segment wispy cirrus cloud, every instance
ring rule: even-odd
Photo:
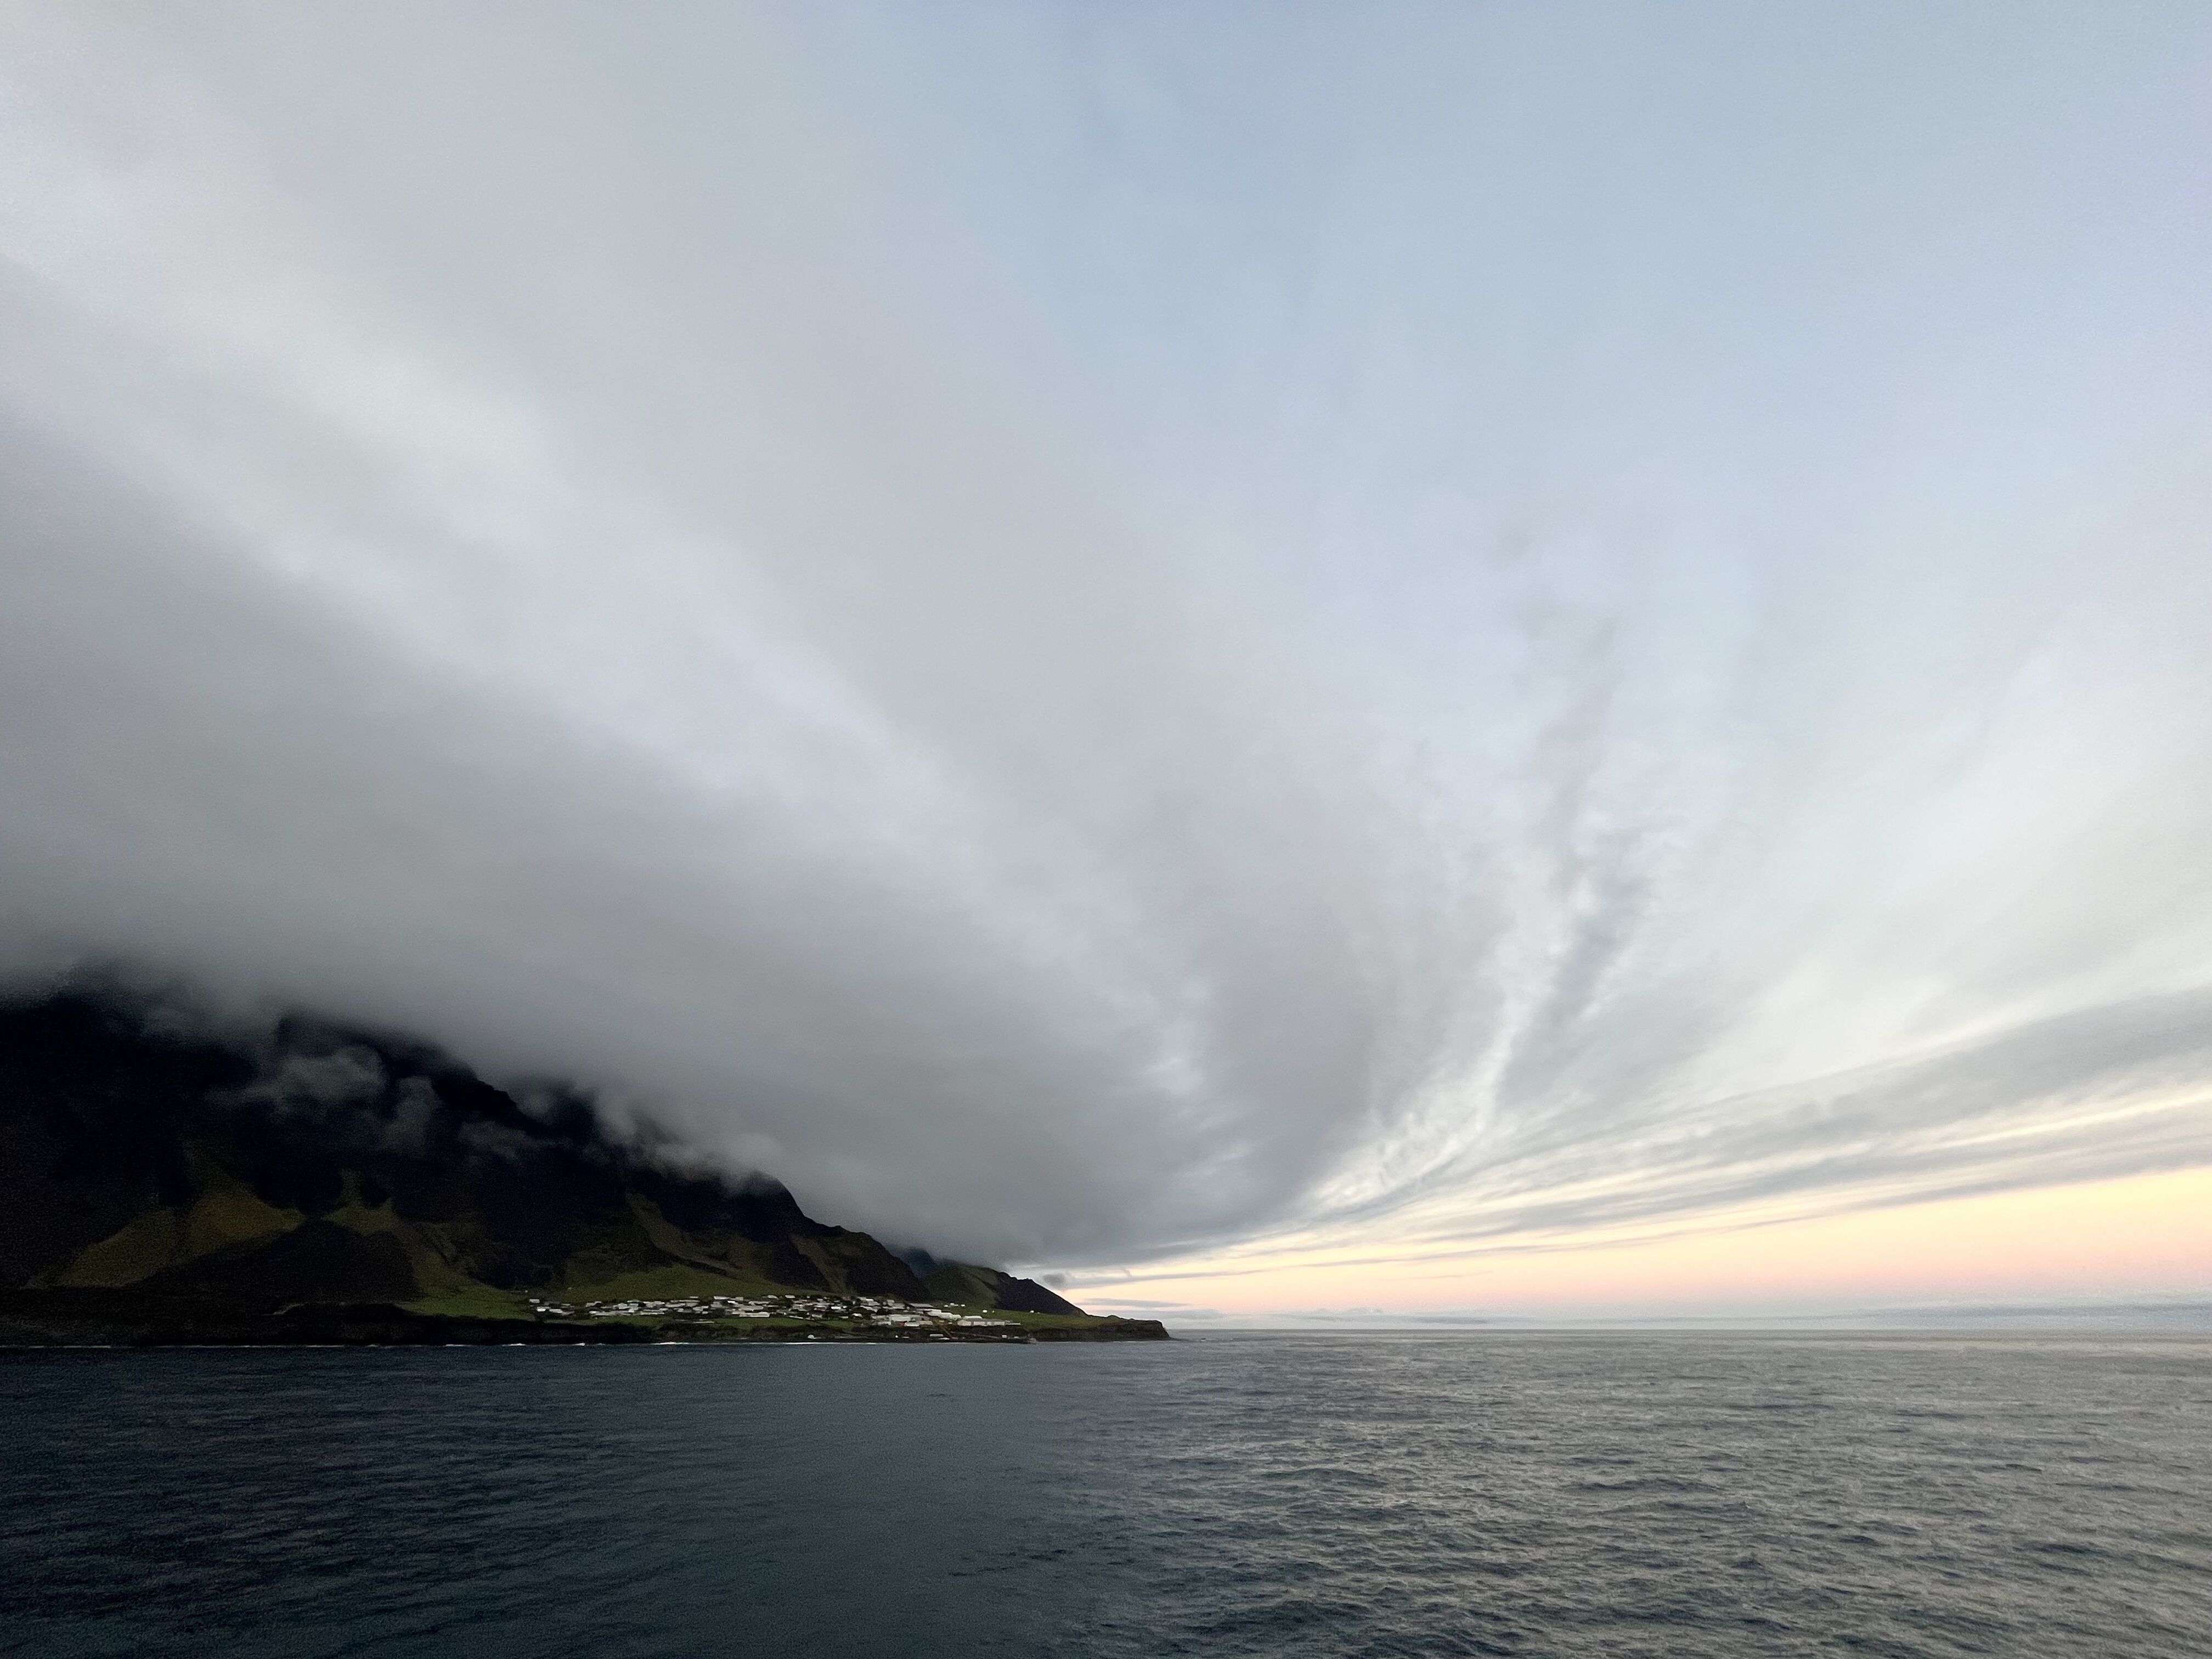
[[[2212,608],[2203,220],[2191,212],[2210,35],[2189,20],[1999,16],[1972,39],[1901,11],[1861,29],[1717,8],[1662,27],[1383,8],[1357,18],[701,8],[556,18],[490,5],[339,15],[21,7],[1,25],[0,912],[17,969],[104,955],[421,1029],[495,1068],[565,1072],[637,1097],[716,1155],[774,1169],[824,1213],[951,1253],[1090,1267],[1301,1239],[1422,1250],[1676,1224],[1751,1201],[1836,1208],[2191,1165],[2209,1159],[2212,692],[2196,620]]]

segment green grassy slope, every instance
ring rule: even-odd
[[[169,1304],[204,1320],[264,1317],[300,1307],[394,1307],[422,1314],[544,1322],[531,1298],[579,1304],[801,1295],[826,1299],[813,1323],[869,1322],[866,1299],[942,1303],[1015,1320],[1017,1329],[1077,1329],[1088,1317],[1042,1285],[988,1267],[937,1262],[929,1283],[872,1237],[813,1220],[773,1181],[678,1175],[607,1136],[586,1098],[535,1088],[525,1106],[426,1044],[301,1018],[239,1043],[89,993],[64,993],[33,1005],[0,1006],[0,1294],[53,1293],[143,1310]],[[321,1093],[292,1101],[305,1078]]]

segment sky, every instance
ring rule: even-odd
[[[2212,14],[2193,4],[1680,5],[84,4],[0,9],[0,966],[22,985],[85,961],[132,963],[234,1008],[304,1005],[428,1034],[495,1077],[571,1076],[720,1164],[773,1172],[815,1213],[901,1243],[1048,1273],[1091,1305],[1233,1321],[1790,1309],[2212,1292]]]

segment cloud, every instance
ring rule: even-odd
[[[0,22],[0,917],[13,969],[122,957],[256,999],[419,1030],[493,1073],[576,1076],[729,1161],[771,1169],[819,1213],[957,1256],[1093,1267],[1267,1237],[1469,1241],[1696,1215],[1757,1195],[1830,1207],[2205,1161],[2212,688],[2195,620],[2211,609],[2201,235],[2175,156],[2201,153],[2203,27],[2138,20],[2067,35],[2027,20],[1971,50],[1899,18],[1842,52],[1815,20],[1736,33],[1725,13],[1600,49],[1565,25],[1409,9],[1255,36],[1250,19],[686,9],[562,20],[495,7],[170,20],[27,6]]]

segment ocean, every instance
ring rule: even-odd
[[[0,1651],[34,1656],[2174,1656],[2212,1655],[2212,1340],[2204,1337],[1491,1333],[1203,1335],[1169,1344],[58,1352],[0,1354]]]

